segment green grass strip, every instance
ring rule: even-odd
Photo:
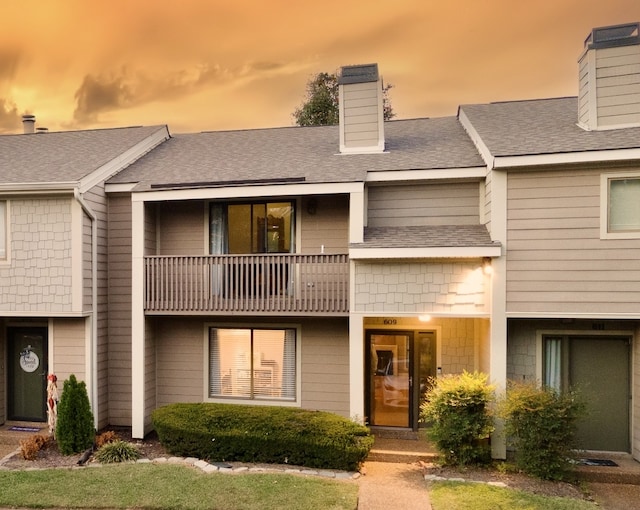
[[[57,507],[63,508],[104,509],[136,508],[141,509],[172,509],[187,510],[222,509],[229,510],[286,508],[291,510],[318,509],[353,510],[357,504],[358,485],[352,482],[283,474],[256,473],[238,474],[204,473],[196,469],[183,466],[148,464],[128,464],[79,469],[58,469],[31,471],[0,471],[0,506],[10,507],[39,508]]]
[[[514,509],[523,510],[594,510],[599,507],[593,503],[587,501],[569,498],[541,496],[517,490],[490,486],[486,484],[478,483],[442,482],[435,482],[430,485],[430,499],[434,510],[510,510]]]

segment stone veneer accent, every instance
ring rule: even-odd
[[[396,262],[388,261],[371,263],[358,261],[355,265],[355,302],[352,309],[357,312],[382,312],[386,313],[401,312],[426,313],[441,312],[466,313],[484,313],[488,311],[488,300],[485,296],[485,277],[477,261],[445,262],[440,263],[426,262]]]
[[[0,266],[0,285],[3,290],[0,296],[0,311],[39,311],[46,312],[69,311],[72,305],[71,300],[72,271],[71,262],[71,205],[69,199],[27,199],[25,200],[11,200],[9,211],[10,218],[9,247],[8,253],[10,264]]]

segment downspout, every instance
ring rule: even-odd
[[[97,428],[99,416],[98,407],[97,376],[98,369],[97,356],[97,347],[98,327],[97,323],[98,293],[97,284],[98,278],[97,274],[98,254],[97,217],[83,199],[77,187],[74,190],[74,197],[83,210],[91,220],[92,250],[92,266],[91,270],[92,276],[92,305],[90,317],[91,317],[91,341],[89,345],[89,355],[91,367],[90,374],[90,397],[94,419],[94,427]]]

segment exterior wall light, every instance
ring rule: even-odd
[[[483,266],[482,264],[483,271],[485,275],[489,275],[493,274],[493,270],[491,258],[489,257],[484,257],[483,260]]]

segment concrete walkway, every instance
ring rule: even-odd
[[[424,479],[422,468],[417,464],[397,463],[368,461],[364,463],[363,475],[358,480],[359,489],[358,510],[431,510],[427,484]]]

